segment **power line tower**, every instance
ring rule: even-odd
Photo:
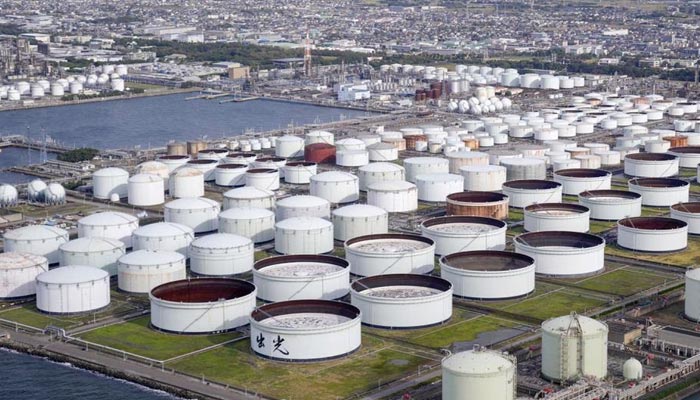
[[[304,57],[304,73],[306,77],[310,77],[312,73],[311,45],[309,35],[309,31],[307,27],[305,46]]]

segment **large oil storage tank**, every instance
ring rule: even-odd
[[[248,324],[248,317],[255,308],[256,302],[256,289],[254,285],[242,280],[227,278],[200,278],[179,280],[163,284],[152,289],[149,295],[151,307],[151,324],[157,329],[168,332],[187,334],[195,334],[225,332]]]
[[[206,182],[215,181],[215,171],[216,167],[219,163],[219,161],[214,159],[195,159],[187,162],[186,165],[188,167],[200,170],[202,172],[204,181]]]
[[[661,207],[669,206],[681,202],[687,202],[689,198],[689,193],[690,183],[684,180],[672,178],[633,178],[628,181],[629,192],[639,193],[642,197],[642,205],[648,206]]]
[[[505,167],[496,165],[476,165],[474,166],[464,166],[460,168],[460,173],[464,178],[464,190],[469,191],[497,191],[502,189],[502,185],[507,181],[506,175],[507,175]]]
[[[345,242],[344,246],[347,260],[351,263],[351,271],[354,275],[363,276],[370,276],[394,273],[429,274],[434,268],[435,243],[432,239],[416,235],[387,233],[388,234],[376,234],[356,237]]]
[[[138,174],[129,178],[128,183],[128,204],[136,206],[152,206],[162,204],[164,203],[164,192],[165,190],[164,181],[160,176],[151,174]]]
[[[484,300],[505,299],[524,296],[534,291],[535,283],[535,260],[527,255],[502,251],[485,250],[452,253],[440,258],[441,276],[453,284],[455,296]]]
[[[220,204],[213,200],[202,197],[197,198],[183,198],[171,201],[165,204],[164,209],[164,218],[165,222],[171,222],[181,224],[189,227],[196,233],[210,232],[218,229],[218,216],[221,210]]]
[[[229,153],[229,150],[224,148],[205,148],[207,149],[202,149],[198,151],[197,155],[197,159],[202,160],[214,160],[218,162],[226,158]]]
[[[30,225],[7,231],[4,235],[4,252],[22,252],[42,256],[47,258],[49,264],[54,264],[59,262],[59,249],[62,244],[67,243],[69,239],[69,235],[66,230],[56,227],[45,225]]]
[[[587,207],[590,211],[590,218],[597,220],[609,220],[616,221],[622,218],[641,216],[642,199],[641,195],[633,192],[617,190],[593,190],[579,193],[579,203]]]
[[[347,203],[357,201],[359,197],[359,178],[350,173],[339,171],[328,171],[310,177],[310,193],[311,195],[323,198],[334,204]]]
[[[252,187],[241,187],[224,192],[224,198],[223,207],[225,211],[231,208],[260,208],[270,210],[275,210],[275,195],[273,191]]]
[[[685,202],[675,204],[670,207],[670,217],[676,219],[686,222],[688,225],[688,233],[691,234],[696,235],[700,234],[700,202]]]
[[[617,242],[618,246],[636,251],[651,252],[667,252],[683,250],[688,246],[688,224],[684,221],[672,218],[664,217],[633,217],[619,220],[617,224]]]
[[[116,239],[93,237],[75,239],[61,245],[59,249],[61,266],[72,265],[83,265],[103,269],[112,276],[117,275],[117,261],[121,256],[125,254],[125,244],[119,240]]]
[[[256,262],[253,271],[254,283],[258,290],[258,296],[262,301],[273,302],[291,300],[314,299],[332,300],[341,298],[349,292],[350,274],[349,262],[341,258],[327,255],[301,254],[270,257]]]
[[[686,147],[676,147],[668,149],[668,153],[675,156],[679,158],[679,168],[697,168],[700,161],[700,146],[688,146]]]
[[[516,359],[512,356],[478,347],[473,350],[457,353],[442,359],[442,400],[448,400],[481,399],[516,400],[517,378]]]
[[[303,361],[326,360],[344,356],[357,350],[361,344],[361,312],[357,307],[343,302],[324,300],[291,300],[264,305],[253,311],[250,317],[250,336],[256,340],[251,340],[252,351],[265,358],[286,361]]]
[[[162,155],[157,158],[157,161],[165,165],[170,173],[181,167],[185,166],[191,158],[186,155]]]
[[[279,221],[275,225],[275,251],[281,254],[319,254],[329,252],[333,250],[333,224],[329,221],[325,219],[314,217],[294,217]]]
[[[572,277],[593,275],[604,270],[604,261],[605,239],[599,236],[585,233],[565,231],[545,231],[525,233],[514,237],[515,252],[530,256],[535,260],[538,274],[546,276],[567,276]]]
[[[36,278],[36,306],[41,312],[56,314],[82,313],[102,309],[110,304],[110,277],[106,271],[88,266],[65,266],[39,274]]]
[[[334,144],[334,137],[333,133],[327,131],[321,130],[310,130],[305,136],[305,144],[310,145],[316,143],[324,143],[332,145]]]
[[[559,231],[588,232],[590,227],[589,219],[591,211],[585,206],[576,204],[562,203],[540,203],[533,204],[524,208],[524,229],[529,232],[548,231]]]
[[[245,179],[248,166],[247,164],[240,164],[229,163],[225,164],[218,164],[214,172],[216,185],[221,186],[241,186],[245,185]]]
[[[447,205],[446,210],[448,215],[479,216],[500,219],[504,219],[508,218],[509,198],[507,195],[499,193],[489,192],[471,191],[473,192],[459,192],[448,195],[446,199]]]
[[[158,161],[146,161],[136,166],[134,173],[137,174],[151,174],[159,176],[164,180],[165,187],[169,186],[168,185],[168,181],[170,172],[170,168],[165,163]]]
[[[166,147],[166,151],[167,155],[182,156],[187,156],[188,152],[187,151],[187,144],[183,142],[169,142]]]
[[[0,299],[9,299],[25,297],[34,295],[36,292],[35,280],[38,275],[49,270],[48,261],[45,257],[28,253],[14,252],[0,253]]]
[[[607,354],[608,328],[606,324],[588,317],[575,314],[550,319],[542,323],[542,374],[545,378],[559,382],[570,381],[586,375],[600,379],[607,377]]]
[[[204,195],[204,175],[201,170],[187,166],[182,166],[173,171],[170,175],[168,182],[170,197],[177,198],[200,197]]]
[[[517,180],[541,180],[546,179],[546,165],[544,159],[526,157],[528,158],[510,158],[501,160],[500,165],[506,168],[506,177],[508,181]]]
[[[464,251],[485,250],[501,250],[505,249],[507,224],[497,219],[477,216],[447,216],[431,218],[422,222],[421,227],[422,235],[431,239],[435,242],[435,255],[445,255]]]
[[[181,224],[169,222],[159,222],[140,227],[132,232],[132,245],[134,250],[157,250],[176,251],[187,257],[187,250],[190,244],[194,239],[194,232],[191,228]]]
[[[299,161],[287,163],[283,168],[285,183],[296,184],[309,184],[311,177],[317,174],[317,164],[313,162]]]
[[[276,208],[276,221],[281,221],[288,218],[297,217],[315,217],[327,219],[330,219],[330,203],[325,199],[319,197],[306,195],[299,195],[285,198],[277,201]]]
[[[280,185],[280,172],[278,169],[268,168],[253,168],[247,170],[245,176],[245,186],[258,188],[258,189],[274,191],[279,189]]]
[[[99,199],[108,200],[115,194],[122,198],[127,197],[128,193],[128,187],[129,175],[127,171],[120,168],[109,167],[111,168],[105,168],[95,171],[92,176],[93,194],[94,197]]]
[[[358,168],[359,186],[360,191],[366,191],[368,185],[379,182],[388,181],[402,181],[405,177],[405,172],[404,168],[396,164],[388,162],[374,162]]]
[[[155,287],[164,283],[186,278],[185,256],[179,252],[163,250],[137,250],[120,257],[117,263],[118,275],[118,286],[120,290],[131,293],[147,293]]]
[[[689,269],[685,275],[685,303],[684,312],[686,317],[694,321],[700,322],[700,269]]]
[[[370,184],[367,189],[367,200],[368,204],[381,208],[389,212],[408,212],[416,210],[418,206],[418,195],[416,185],[406,181],[384,181]]]
[[[226,233],[217,233],[204,236],[194,240],[190,245],[188,253],[190,257],[190,267],[192,272],[199,275],[212,276],[223,276],[239,274],[247,272],[252,269],[254,261],[254,245],[251,239],[242,236]]]
[[[363,324],[370,326],[391,329],[404,329],[425,327],[440,324],[450,319],[452,315],[452,284],[444,279],[432,276],[409,274],[389,274],[362,278],[355,281],[351,287],[351,303],[361,310]]]
[[[562,200],[562,183],[545,180],[517,180],[505,182],[502,186],[503,193],[509,198],[510,206],[517,208],[524,208],[532,204],[541,203],[560,203]]]
[[[405,176],[405,180],[414,183],[416,182],[416,176],[424,174],[441,173],[448,173],[450,169],[450,161],[444,158],[434,157],[412,157],[404,160]]]
[[[638,177],[658,178],[674,176],[679,173],[679,157],[668,153],[638,153],[627,155],[624,160],[624,173],[629,176]]]
[[[237,207],[227,209],[219,214],[219,232],[225,233],[229,233],[245,237],[250,239],[255,243],[263,243],[274,239],[275,235],[275,213],[267,209],[250,207]]]
[[[132,243],[131,238],[133,231],[139,227],[139,222],[138,218],[132,215],[120,212],[112,211],[104,211],[95,213],[84,217],[78,220],[78,236],[82,238],[87,238],[94,237],[120,240],[125,244],[126,248],[132,247]]]
[[[320,143],[317,143],[306,146],[304,152],[304,157],[305,161],[320,164],[334,164],[335,162],[336,150],[335,146],[328,144]]]
[[[387,233],[388,231],[388,212],[382,208],[370,205],[362,204],[354,204],[334,209],[332,213],[332,220],[334,227],[334,238],[343,241],[360,236]]]
[[[453,193],[462,192],[464,185],[464,179],[461,175],[449,174],[422,174],[417,176],[416,177],[416,184],[418,191],[418,199],[422,201],[433,202],[445,202],[448,196]]]
[[[461,151],[451,152],[446,155],[449,161],[449,172],[453,174],[459,174],[460,168],[464,166],[489,165],[489,155],[486,153],[463,150]]]
[[[599,169],[573,168],[575,169],[564,169],[554,172],[553,177],[554,181],[562,184],[562,190],[563,194],[572,195],[577,195],[583,191],[596,190],[609,190],[611,186],[612,173]]]
[[[275,153],[276,157],[291,158],[304,157],[304,152],[305,148],[304,139],[296,136],[287,135],[285,136],[276,138]]]

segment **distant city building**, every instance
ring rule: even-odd
[[[363,100],[371,98],[371,93],[366,84],[342,84],[338,86],[338,101],[343,102],[347,102]]]
[[[228,68],[228,75],[229,79],[248,79],[250,76],[250,67],[246,66],[241,66],[240,64],[237,66],[232,66]]]

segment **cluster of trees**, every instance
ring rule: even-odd
[[[99,93],[93,94],[66,94],[60,98],[62,101],[85,100],[90,99],[110,97],[121,96],[125,94],[125,92],[109,90],[106,90]],[[141,94],[145,92],[145,89],[141,88],[129,88],[128,93],[135,94]]]
[[[99,154],[99,150],[92,148],[78,148],[58,155],[57,158],[59,161],[72,162],[78,162],[91,160]]]

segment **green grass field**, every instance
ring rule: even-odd
[[[607,245],[605,250],[606,254],[617,256],[654,262],[662,264],[686,268],[700,264],[700,238],[692,237],[688,237],[688,245],[686,249],[678,252],[668,253],[649,253],[637,252],[630,250],[624,249],[611,242]]]
[[[66,329],[80,324],[79,320],[68,317],[43,314],[38,311],[34,305],[25,305],[20,307],[0,312],[0,318],[41,329],[43,329],[50,325]]]
[[[214,335],[185,335],[167,334],[149,328],[150,316],[144,316],[126,322],[108,326],[83,333],[79,337],[87,341],[111,347],[143,356],[159,360],[164,360],[224,342],[242,336],[237,332]]]
[[[637,268],[629,268],[619,269],[579,281],[575,285],[582,288],[598,290],[623,296],[628,296],[651,288],[662,284],[673,277],[665,276]]]
[[[385,383],[417,370],[420,365],[436,364],[439,357],[431,360],[410,354],[410,349],[403,349],[389,342],[363,334],[361,348],[356,353],[341,359],[317,363],[301,364],[291,364],[265,360],[252,353],[248,340],[238,342],[167,364],[170,367],[197,376],[223,383],[228,384],[273,397],[291,399],[327,399],[344,398],[354,393],[363,392],[376,387],[379,378]]]
[[[529,299],[504,307],[503,310],[509,312],[523,315],[543,320],[554,317],[568,314],[572,311],[576,311],[582,313],[587,310],[597,307],[605,303],[603,300],[587,297],[582,294],[563,289],[558,291],[553,292]]]
[[[506,328],[512,328],[523,325],[515,322],[489,316],[483,316],[470,320],[462,321],[442,327],[427,333],[417,335],[409,339],[410,342],[420,345],[438,349],[450,347],[453,343],[471,341],[477,339],[480,334],[491,332]]]

